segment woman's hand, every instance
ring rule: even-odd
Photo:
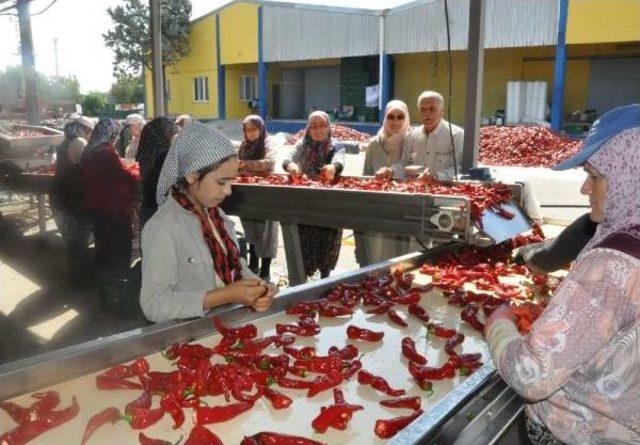
[[[273,283],[263,282],[263,284],[266,288],[266,292],[261,296],[256,299],[253,304],[253,308],[258,312],[263,312],[269,309],[273,301],[275,295],[278,293],[279,289]]]
[[[293,162],[291,162],[287,165],[286,170],[289,175],[290,176],[294,178],[298,177],[300,174],[300,169],[297,163]]]
[[[324,166],[323,166],[320,173],[321,178],[326,181],[330,182],[334,180],[336,175],[336,166],[332,164],[328,164]]]
[[[381,167],[375,174],[375,178],[378,180],[387,181],[392,179],[393,175],[393,171],[391,168],[387,167]]]
[[[257,299],[267,292],[267,285],[261,280],[256,278],[254,279],[242,279],[234,282],[226,286],[222,289],[227,296],[225,303],[234,303],[252,307]]]

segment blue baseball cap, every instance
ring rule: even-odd
[[[593,124],[586,139],[581,150],[570,158],[554,166],[552,170],[565,170],[577,167],[582,165],[608,141],[613,137],[625,130],[636,127],[640,127],[640,104],[634,104],[616,108],[609,111],[596,120]]]

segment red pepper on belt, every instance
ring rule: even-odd
[[[384,332],[376,332],[366,329],[351,325],[347,327],[347,335],[349,339],[356,339],[373,342],[380,341],[384,336]]]
[[[129,365],[118,365],[109,369],[102,374],[103,376],[116,379],[123,379],[135,376],[140,375],[146,374],[149,370],[149,364],[145,358],[139,358]]]
[[[145,429],[161,420],[165,413],[165,411],[161,408],[148,409],[146,408],[138,408],[134,407],[129,410],[130,411],[121,417],[130,424],[132,429]]]
[[[104,425],[109,423],[114,424],[122,419],[122,415],[118,409],[114,407],[110,407],[98,413],[91,418],[88,422],[84,433],[81,441],[81,445],[85,445],[89,439],[97,429]]]
[[[430,318],[428,314],[425,309],[416,304],[413,304],[408,307],[408,311],[409,313],[425,323],[429,322]]]
[[[326,357],[316,357],[308,359],[298,360],[294,363],[294,367],[301,367],[305,368],[309,371],[317,373],[321,373],[325,374],[332,370],[338,371],[342,370],[343,366],[343,360],[339,357],[330,356]]]
[[[404,408],[416,410],[420,409],[421,405],[421,398],[417,396],[415,397],[408,397],[392,399],[383,400],[379,402],[382,406],[392,408]]]
[[[315,347],[306,347],[299,349],[292,347],[286,346],[282,349],[285,353],[298,360],[311,358],[316,356]]]
[[[401,346],[402,352],[405,357],[409,360],[418,364],[423,365],[427,364],[427,360],[424,356],[417,352],[416,348],[415,341],[409,337],[402,338]]]
[[[448,355],[456,355],[454,348],[463,343],[463,342],[465,338],[464,334],[460,333],[456,333],[453,337],[449,338],[445,343],[445,344],[444,348]]]
[[[460,369],[465,366],[480,362],[482,355],[479,353],[469,353],[465,354],[456,354],[451,356],[449,361],[456,369]]]
[[[386,313],[390,310],[390,308],[394,306],[394,303],[388,300],[384,300],[379,304],[375,307],[366,311],[367,315],[368,314],[380,315]]]
[[[125,407],[125,414],[133,408],[143,408],[150,409],[152,402],[152,397],[150,391],[144,391],[143,394],[136,399],[129,403]]]
[[[403,429],[411,423],[423,413],[421,409],[408,416],[399,417],[392,419],[385,419],[387,420],[380,419],[376,420],[374,432],[379,438],[386,439],[390,438],[396,435],[399,431]]]
[[[334,370],[330,370],[327,374],[322,376],[318,378],[313,382],[309,388],[307,393],[307,397],[310,398],[321,392],[341,384],[344,378],[340,372]]]
[[[201,425],[196,425],[192,429],[188,438],[184,445],[224,445],[223,443],[215,434],[205,427]]]
[[[351,315],[353,314],[352,310],[346,307],[323,305],[319,307],[319,316],[326,317],[335,317]]]
[[[248,324],[240,327],[234,328],[229,328],[224,325],[218,316],[213,316],[213,322],[215,327],[222,336],[226,337],[230,337],[238,339],[254,339],[257,335],[257,330],[256,326],[252,324]]]
[[[79,406],[75,397],[72,398],[72,403],[69,407],[55,411],[50,411],[46,413],[42,413],[37,419],[25,422],[13,429],[8,431],[0,436],[0,444],[7,445],[23,445],[39,436],[45,432],[55,428],[67,422],[76,417],[79,412]]]
[[[438,368],[417,365],[415,362],[409,362],[409,371],[414,378],[419,381],[428,380],[441,380],[455,377],[455,369],[452,363],[448,362]]]
[[[281,377],[277,379],[278,386],[291,389],[309,389],[314,382],[288,378],[286,377]]]
[[[310,337],[316,335],[320,332],[320,327],[305,327],[297,325],[292,325],[276,324],[276,331],[278,335],[281,335],[288,332],[297,335],[305,337]]]
[[[452,337],[458,332],[454,329],[447,328],[437,324],[432,323],[428,323],[428,329],[429,333],[432,333],[438,337],[447,339]]]
[[[339,349],[335,346],[331,346],[328,351],[328,356],[334,356],[339,357],[344,360],[351,360],[357,357],[359,352],[358,348],[356,346],[348,344],[343,349]]]
[[[240,402],[223,406],[203,407],[196,407],[194,410],[194,424],[199,425],[224,422],[234,418],[243,413],[249,410],[253,407],[253,404],[248,402]]]
[[[142,445],[178,445],[178,444],[182,439],[182,435],[176,443],[173,443],[169,441],[158,439],[153,439],[146,436],[141,432],[140,431],[138,436],[139,444]]]
[[[407,305],[416,304],[420,302],[421,297],[419,293],[417,292],[411,292],[411,293],[401,296],[395,297],[391,299],[394,303],[403,305]]]
[[[181,427],[185,420],[185,416],[180,403],[174,393],[168,393],[163,396],[160,402],[160,407],[171,416],[174,422],[173,428],[176,429]]]
[[[241,445],[326,445],[322,443],[311,439],[302,437],[283,434],[272,432],[262,432],[250,437],[245,437],[241,443]],[[184,445],[190,445],[189,443]]]
[[[285,311],[286,314],[291,315],[315,314],[315,312],[320,308],[320,304],[316,302],[312,303],[313,302],[306,302],[302,301],[304,302],[299,302],[288,308]]]
[[[37,401],[32,403],[29,408],[22,407],[12,402],[4,402],[0,403],[0,409],[3,409],[16,423],[21,424],[30,420],[34,420],[42,413],[49,412],[58,406],[60,402],[59,394],[55,391],[47,391],[49,392],[31,394],[31,397],[37,399]]]
[[[270,388],[266,388],[264,394],[266,398],[270,401],[274,409],[284,409],[288,407],[293,403],[292,399],[276,390]]]
[[[406,327],[408,326],[407,322],[399,314],[399,313],[392,309],[389,309],[387,313],[388,316],[390,320],[399,325],[399,326]]]
[[[323,433],[335,422],[348,416],[352,415],[353,412],[364,409],[363,406],[357,405],[341,404],[339,405],[332,405],[321,411],[321,412],[312,422],[312,426],[318,433]]]
[[[479,308],[473,304],[469,304],[461,313],[461,319],[468,323],[477,330],[483,334],[485,325],[478,319],[477,315]]]
[[[129,381],[124,379],[110,378],[103,375],[98,375],[96,378],[96,382],[98,389],[105,390],[128,389],[133,389],[138,390],[143,389],[142,385],[139,383]]]
[[[392,389],[388,383],[384,378],[374,375],[364,370],[360,370],[358,374],[358,383],[365,385],[369,385],[373,388],[386,394],[393,397],[396,397],[404,395],[406,391],[402,389]]]
[[[362,369],[362,364],[360,360],[353,360],[349,368],[342,372],[343,380],[347,380],[354,376],[358,371]]]

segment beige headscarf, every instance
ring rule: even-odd
[[[410,127],[409,107],[402,100],[392,100],[385,106],[385,115],[383,124],[378,133],[378,138],[383,149],[387,154],[391,163],[395,163],[401,158],[404,138]],[[392,111],[401,111],[404,115],[404,120],[401,128],[398,132],[394,133],[391,131],[387,116]]]

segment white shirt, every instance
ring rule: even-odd
[[[403,166],[414,165],[419,165],[423,166],[433,173],[437,179],[444,180],[449,180],[454,179],[453,158],[451,146],[451,139],[449,131],[449,122],[442,120],[431,133],[427,133],[423,125],[410,130],[405,137],[402,159]],[[462,160],[462,154],[464,135],[464,130],[456,125],[451,124],[451,128],[455,150],[458,171],[460,171]]]

